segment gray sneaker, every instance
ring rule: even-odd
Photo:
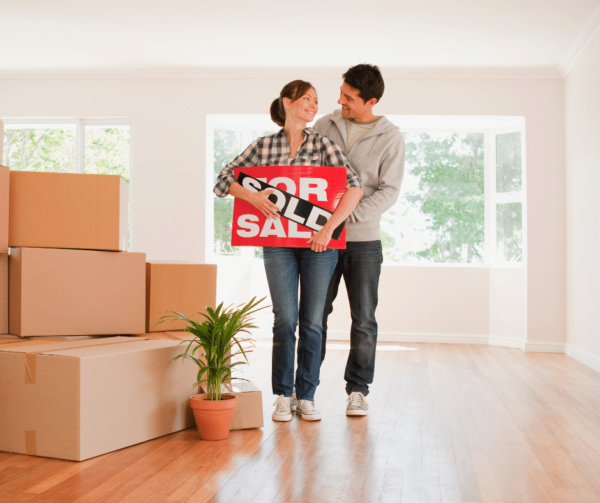
[[[296,414],[302,419],[309,421],[314,421],[321,420],[321,414],[315,409],[313,401],[303,400],[299,400],[298,405],[296,409]]]
[[[364,395],[360,392],[352,392],[347,399],[348,403],[346,411],[346,416],[364,416],[368,415],[368,404]]]
[[[291,407],[290,406],[291,398],[280,395],[274,403],[276,407],[272,415],[272,419],[276,421],[286,422],[292,419]]]
[[[291,409],[292,411],[296,411],[298,405],[298,401],[296,395],[295,388],[293,391],[293,394],[291,398]]]

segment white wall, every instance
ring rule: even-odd
[[[521,347],[521,343],[525,340],[526,322],[526,280],[524,268],[518,267],[508,267],[506,268],[491,268],[489,280],[490,285],[489,296],[489,342],[496,345],[516,347]]]
[[[264,113],[285,83],[295,78],[309,78],[319,91],[321,113],[336,109],[340,80],[336,72],[289,70],[263,72],[214,72],[210,78],[80,78],[0,78],[0,117],[125,117],[131,119],[133,159],[132,174],[133,250],[146,252],[149,259],[204,261],[205,182],[205,136],[206,114],[227,113]],[[490,78],[455,78],[460,72],[431,72],[420,78],[408,78],[403,74],[386,73],[386,92],[376,112],[382,114],[413,115],[493,115],[524,116],[526,122],[528,211],[525,225],[528,233],[527,302],[527,341],[533,345],[565,342],[565,216],[564,107],[563,80],[552,78],[512,78],[514,72],[489,72]],[[379,310],[382,331],[398,331],[398,321],[404,320],[401,333],[488,336],[489,329],[489,276],[478,270],[435,268],[391,268],[383,271],[381,297],[385,300]],[[447,296],[409,295],[421,289],[446,292]],[[449,309],[455,306],[477,306],[472,311]],[[346,321],[341,318],[335,329],[344,330]],[[410,305],[404,315],[405,319],[398,306]],[[457,289],[446,288],[456,281]]]
[[[600,32],[598,32],[585,49],[567,76],[565,85],[566,103],[567,186],[567,241],[568,245],[567,264],[568,277],[567,290],[567,331],[568,353],[600,370],[600,263],[598,251],[600,247],[600,54]]]

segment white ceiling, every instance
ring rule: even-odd
[[[193,69],[201,67],[279,67],[283,66],[340,67],[370,61],[385,67],[559,67],[600,5],[600,0],[425,0],[413,1],[383,0],[108,0],[0,0],[0,71],[80,70]]]

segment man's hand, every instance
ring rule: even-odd
[[[333,229],[326,225],[319,231],[312,236],[308,241],[309,244],[311,244],[311,249],[315,252],[322,252],[326,250],[328,244],[332,237]]]
[[[279,219],[281,216],[277,213],[281,209],[268,199],[268,196],[275,191],[271,189],[267,189],[256,193],[249,193],[252,194],[248,196],[248,201],[264,215],[268,219]]]

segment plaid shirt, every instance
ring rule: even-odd
[[[258,138],[220,172],[213,190],[217,196],[224,197],[228,195],[231,184],[236,181],[234,174],[234,168],[241,167],[264,166],[321,166],[346,167],[347,173],[347,189],[361,187],[360,179],[355,171],[350,167],[346,156],[340,148],[330,139],[315,132],[310,128],[304,129],[305,139],[293,159],[288,160],[290,150],[288,142],[283,128],[277,133],[264,137]]]

